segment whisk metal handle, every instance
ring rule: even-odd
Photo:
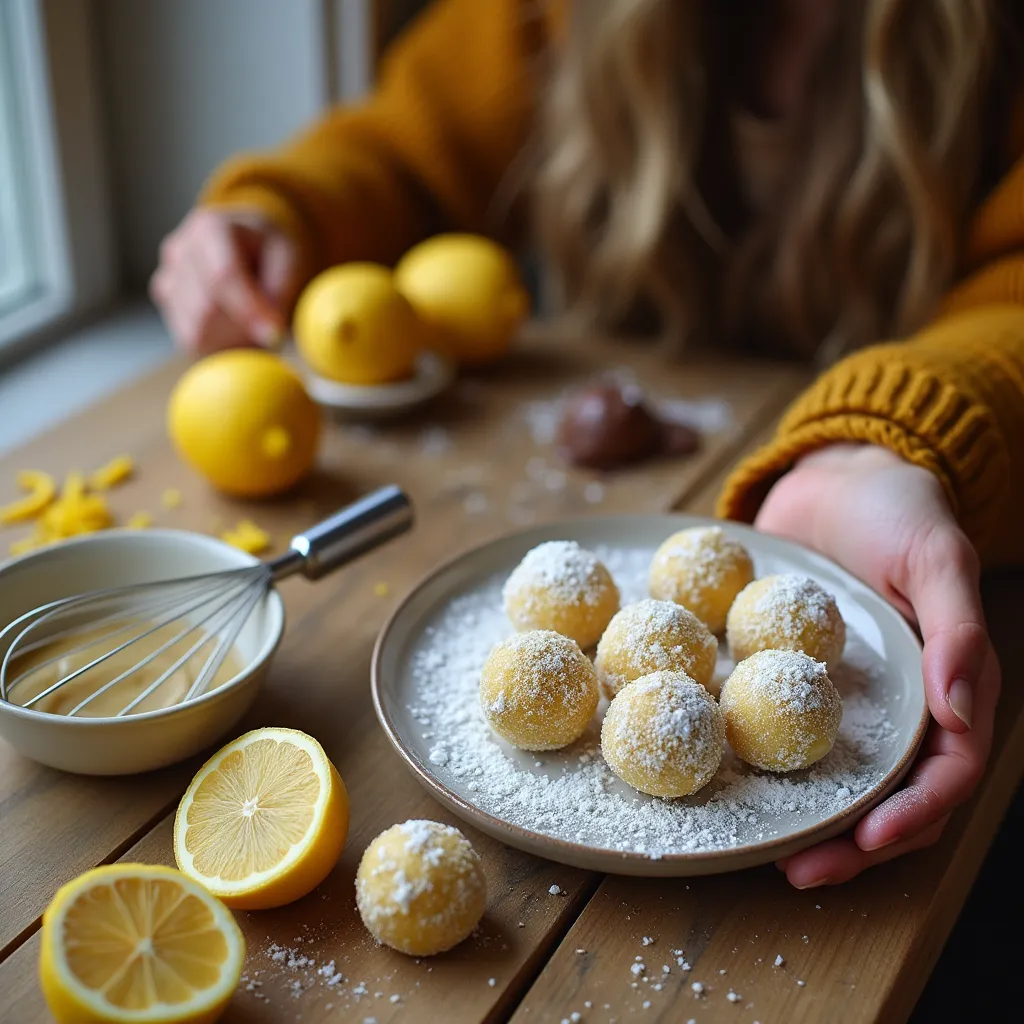
[[[386,486],[369,494],[292,539],[288,553],[269,563],[274,581],[300,572],[311,580],[317,580],[342,565],[408,530],[414,521],[412,504],[407,495],[397,486]]]

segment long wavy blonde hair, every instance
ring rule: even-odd
[[[848,347],[914,329],[927,319],[956,272],[965,226],[978,186],[989,63],[995,45],[994,0],[839,0],[839,24],[817,63],[785,187],[777,201],[738,225],[727,223],[729,152],[722,135],[732,104],[726,85],[736,70],[728,3],[717,0],[573,0],[570,26],[550,81],[542,121],[544,155],[536,180],[537,228],[569,312],[579,323],[606,328],[617,323],[638,300],[654,302],[668,331],[680,337],[702,330],[782,339],[795,350],[830,357]]]

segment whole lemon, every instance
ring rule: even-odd
[[[466,364],[482,364],[496,359],[508,349],[516,331],[529,312],[529,299],[513,259],[507,251],[490,239],[470,234],[444,234],[428,239],[409,250],[395,268],[395,283],[431,330],[431,343]]]
[[[329,379],[349,384],[366,385],[382,384],[411,376],[423,338],[423,328],[407,299],[397,291],[390,269],[374,263],[356,262],[333,267],[319,274],[303,291],[295,310],[293,330],[299,352],[316,373]]]
[[[253,349],[235,349],[214,354],[195,364],[181,377],[171,395],[168,411],[168,431],[179,456],[224,493],[242,497],[261,497],[283,492],[305,476],[315,460],[320,430],[320,414],[296,373],[272,353]]]

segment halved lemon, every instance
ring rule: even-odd
[[[229,910],[195,882],[170,867],[120,863],[91,870],[60,888],[44,914],[39,972],[44,996],[55,1018],[62,1024],[130,1024],[206,1024],[220,1017],[238,984],[245,956],[245,941]]]
[[[174,849],[177,865],[232,908],[259,909],[284,905],[310,892],[325,878],[337,861],[346,841],[350,807],[344,783],[318,741],[303,732],[281,728],[264,728],[247,733],[222,748],[196,774],[179,805],[174,824]]]

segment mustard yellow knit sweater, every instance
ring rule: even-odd
[[[385,61],[379,88],[364,105],[336,110],[303,135],[273,153],[232,160],[215,174],[202,197],[209,205],[255,205],[298,241],[307,277],[323,266],[357,258],[391,263],[420,238],[440,229],[485,230],[500,184],[529,135],[534,112],[534,69],[539,40],[555,28],[544,23],[534,0],[438,0],[403,37]],[[801,456],[826,444],[851,441],[882,445],[935,473],[944,485],[962,525],[987,563],[1024,561],[1024,532],[1018,523],[1024,494],[1024,162],[1022,158],[977,209],[963,262],[964,274],[933,323],[912,337],[860,350],[824,373],[788,410],[773,441],[738,465],[721,495],[719,512],[750,521],[771,484]]]

